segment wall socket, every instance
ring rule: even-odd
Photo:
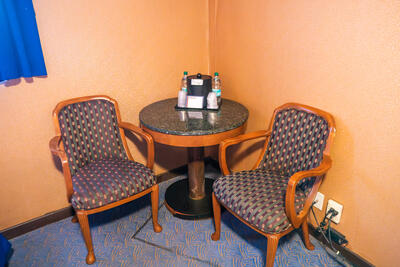
[[[340,221],[343,209],[343,205],[340,204],[331,199],[329,200],[328,201],[327,207],[326,209],[326,213],[332,208],[338,212],[338,214],[334,217],[332,218],[332,222],[336,223],[337,225]],[[330,216],[329,214],[328,216]]]
[[[317,194],[314,200],[315,201],[317,202],[314,204],[314,208],[315,207],[320,210],[322,211],[324,199],[324,194],[323,194],[319,192],[317,192]]]

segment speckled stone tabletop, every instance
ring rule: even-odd
[[[177,98],[171,98],[150,104],[142,109],[139,115],[140,123],[149,129],[163,133],[175,135],[185,135],[190,136],[215,134],[234,129],[244,124],[247,120],[249,114],[247,108],[237,102],[223,98],[221,107],[218,111],[200,110],[196,110],[192,109],[188,110],[176,110]]]

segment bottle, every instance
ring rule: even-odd
[[[214,75],[214,77],[212,81],[212,91],[216,93],[218,106],[219,108],[221,104],[221,80],[218,72],[215,72]]]
[[[186,71],[184,71],[184,75],[181,81],[181,90],[187,92],[187,78],[188,72]]]
[[[179,90],[178,95],[178,102],[177,106],[180,108],[185,108],[187,103],[187,77],[188,71],[187,73],[185,70],[184,75],[181,81],[181,90]]]

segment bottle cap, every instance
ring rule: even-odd
[[[186,71],[184,71],[184,75],[187,75],[189,73]]]
[[[219,73],[217,72],[214,73],[215,76],[219,76]]]

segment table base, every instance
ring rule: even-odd
[[[165,195],[165,204],[168,210],[175,216],[179,218],[191,220],[212,217],[212,200],[211,202],[212,186],[214,181],[213,179],[205,178],[205,197],[199,200],[194,200],[189,197],[188,179],[180,180],[170,185],[167,189]]]

